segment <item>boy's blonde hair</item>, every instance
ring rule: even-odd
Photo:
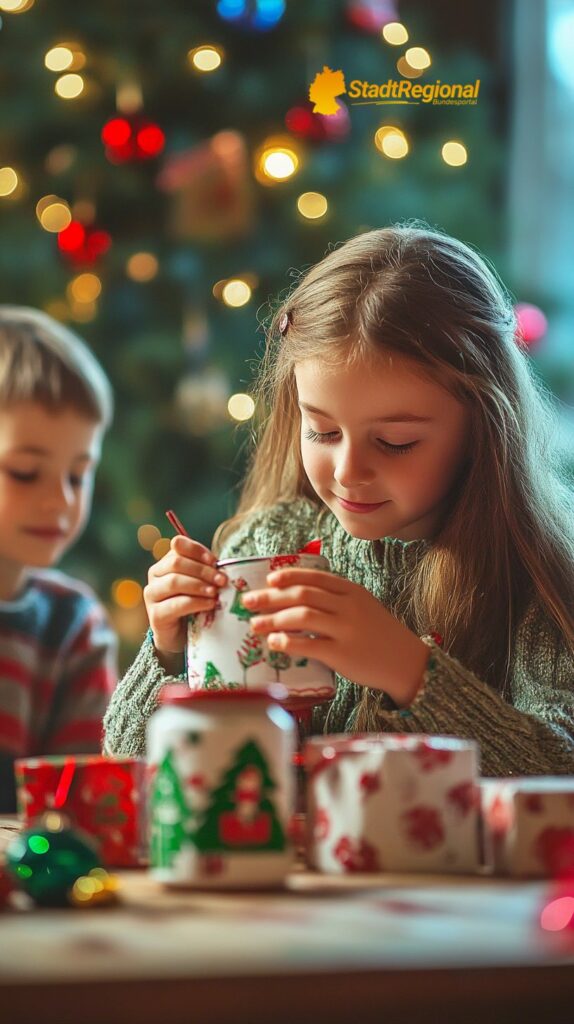
[[[497,690],[505,694],[510,678],[512,640],[516,625],[533,595],[574,652],[574,489],[565,477],[566,451],[559,446],[560,418],[557,401],[537,378],[526,353],[515,337],[516,323],[511,300],[493,270],[471,247],[416,220],[352,237],[304,274],[272,317],[254,391],[259,422],[252,435],[253,452],[236,515],[220,525],[213,540],[215,551],[252,511],[304,496],[325,510],[305,475],[300,454],[300,423],[294,367],[305,359],[319,359],[326,367],[343,369],[352,362],[397,353],[417,363],[420,371],[466,405],[471,415],[471,451],[450,498],[450,507],[430,547],[408,579],[401,581],[390,610],[420,636],[435,630],[445,637],[445,649]],[[357,727],[369,727],[372,693],[358,713]],[[289,314],[289,325],[283,336],[278,326],[284,313]]]
[[[113,396],[110,384],[102,368],[87,346],[77,335],[44,312],[26,307],[0,305],[0,402],[4,407],[23,401],[36,401],[52,411],[71,406],[87,418],[108,427],[113,417]]]

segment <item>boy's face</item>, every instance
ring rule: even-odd
[[[297,365],[295,372],[302,421],[301,438],[302,461],[308,478],[318,496],[331,509],[346,531],[354,537],[372,540],[388,536],[406,540],[432,538],[448,508],[448,497],[466,458],[470,445],[468,414],[464,406],[442,387],[413,373],[414,367],[404,358],[394,355],[372,367],[362,366],[348,367],[343,371],[327,371],[316,361],[309,359]],[[402,413],[425,417],[425,421],[403,420]],[[352,508],[348,502],[363,504],[363,509]],[[303,407],[309,405],[321,410],[321,414]]]
[[[47,567],[56,563],[82,531],[90,511],[94,471],[99,460],[103,428],[69,406],[53,414],[35,401],[18,403],[0,411],[0,571],[10,566],[28,566]]]

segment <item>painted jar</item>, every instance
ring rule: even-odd
[[[159,708],[148,721],[147,734],[150,870],[156,880],[172,885],[205,888],[259,888],[282,884],[294,860],[289,831],[294,799],[294,784],[291,765],[296,740],[294,718],[278,703],[286,697],[281,685],[258,691],[230,690],[192,692],[186,685],[172,684],[161,689]]]
[[[267,637],[250,632],[250,618],[259,613],[243,606],[242,596],[250,590],[266,588],[266,574],[278,569],[292,567],[329,571],[329,561],[322,555],[297,553],[297,554],[222,560],[217,565],[227,574],[228,584],[220,590],[215,608],[190,617],[188,628],[187,659],[188,682],[192,690],[218,691],[224,689],[247,691],[279,682],[289,691],[286,705],[292,709],[310,707],[331,699],[335,692],[334,674],[327,666],[312,658],[292,657],[285,652],[272,650],[268,647]]]

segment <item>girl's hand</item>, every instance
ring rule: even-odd
[[[188,537],[177,535],[172,538],[169,552],[151,567],[148,573],[148,583],[143,592],[144,601],[153,635],[153,641],[161,663],[166,667],[172,667],[174,656],[184,651],[186,638],[186,619],[189,615],[214,608],[219,590],[227,581],[227,577],[216,568],[216,558],[208,548]]]
[[[267,636],[269,646],[293,656],[314,658],[356,683],[386,691],[397,704],[405,706],[413,700],[420,686],[430,653],[429,647],[404,625],[379,601],[362,586],[321,570],[294,569],[281,570],[267,575],[267,589],[245,593],[241,599],[247,608],[263,613],[250,619],[251,631]],[[291,631],[312,632],[313,637],[294,635]]]

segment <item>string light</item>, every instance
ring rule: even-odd
[[[166,553],[167,554],[171,547],[171,542],[169,538],[161,537],[154,545],[152,551],[153,556],[156,561],[162,559]]]
[[[382,35],[386,42],[392,45],[401,45],[408,41],[408,32],[405,26],[399,22],[389,22],[382,28]]]
[[[0,11],[13,14],[21,14],[31,9],[34,4],[35,0],[0,0]]]
[[[17,189],[19,182],[18,176],[13,167],[6,167],[0,168],[0,196],[6,197],[11,195]]]
[[[157,275],[159,268],[159,261],[152,253],[146,252],[139,252],[132,255],[128,260],[126,264],[126,271],[129,277],[133,280],[142,283],[151,280]]]
[[[250,300],[252,293],[251,289],[245,280],[239,279],[231,279],[227,281],[222,290],[222,300],[227,306],[234,307],[240,307],[246,304]]]
[[[194,69],[200,72],[205,73],[216,70],[222,63],[223,55],[220,49],[211,45],[207,46],[203,45],[189,51],[188,55],[188,60]]]
[[[467,161],[468,157],[466,148],[463,144],[455,141],[449,141],[442,146],[441,153],[443,160],[448,164],[452,166],[463,166]]]
[[[68,298],[72,301],[79,303],[91,303],[95,301],[101,293],[102,287],[101,281],[98,276],[92,273],[87,272],[78,275],[68,284],[67,289]]]
[[[326,214],[328,207],[328,203],[326,197],[320,193],[316,192],[307,192],[300,195],[297,200],[297,207],[302,216],[308,219],[318,219],[322,217]]]
[[[416,70],[424,70],[431,66],[431,57],[427,50],[421,47],[411,47],[406,52],[404,56],[407,63]]]
[[[404,77],[410,79],[419,78],[423,73],[423,69],[416,69],[410,66],[410,65],[406,60],[404,56],[401,56],[397,62],[396,66],[399,73]]]
[[[230,396],[227,407],[230,416],[237,421],[245,421],[252,417],[255,410],[255,404],[251,396],[243,393],[238,393]]]
[[[300,163],[299,153],[293,145],[291,137],[287,136],[280,136],[267,139],[256,151],[254,159],[254,169],[257,180],[262,184],[268,185],[287,180],[299,169]]]
[[[401,129],[394,126],[383,126],[376,131],[374,139],[376,147],[387,157],[391,159],[400,159],[406,156],[409,150],[408,142],[404,133]]]
[[[56,82],[54,87],[57,95],[64,99],[73,99],[78,97],[84,90],[84,81],[81,75],[74,73],[62,75]]]
[[[137,531],[137,537],[139,545],[145,550],[152,551],[156,542],[161,539],[161,534],[159,529],[155,526],[151,524],[142,524]]]
[[[142,588],[139,582],[131,579],[122,579],[114,582],[111,589],[112,597],[115,603],[120,607],[126,609],[138,607],[142,600]]]
[[[71,223],[72,217],[68,203],[54,195],[46,196],[39,200],[36,206],[36,213],[42,227],[48,232],[57,233],[65,229]]]

